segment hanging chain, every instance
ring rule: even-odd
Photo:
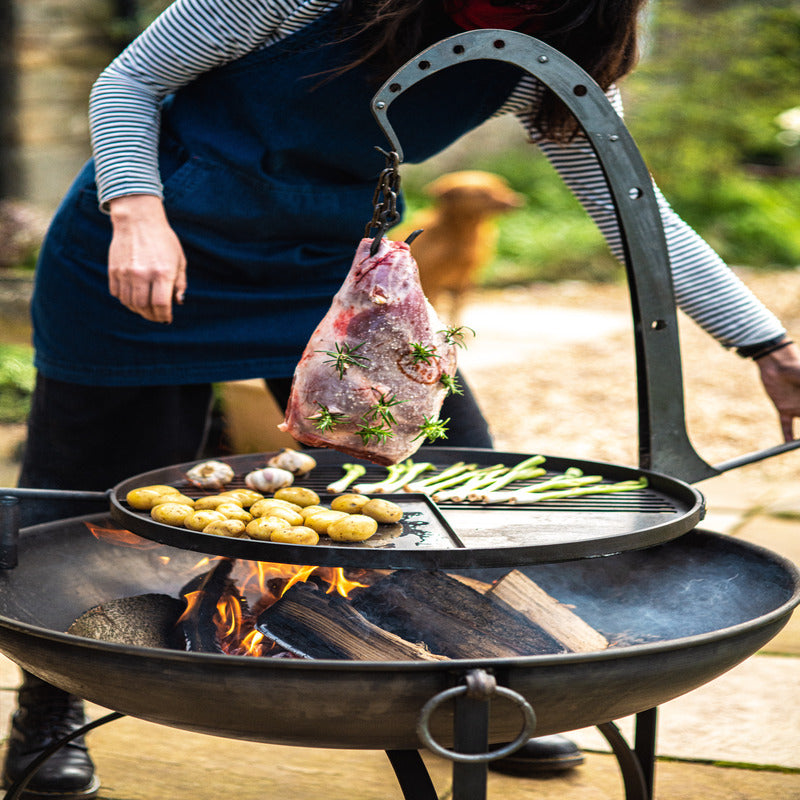
[[[371,221],[366,225],[364,237],[368,238],[375,231],[372,245],[370,249],[370,255],[374,255],[379,247],[381,239],[389,228],[399,221],[400,215],[397,209],[397,200],[400,184],[399,163],[399,154],[394,151],[386,151],[379,147],[375,148],[385,156],[385,166],[379,176],[377,185],[373,197],[374,212]]]

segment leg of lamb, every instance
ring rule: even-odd
[[[416,264],[406,243],[382,239],[375,255],[369,255],[373,239],[363,239],[359,245],[350,272],[334,298],[331,307],[311,337],[296,368],[284,422],[278,427],[306,445],[331,448],[384,465],[397,463],[413,454],[426,440],[444,435],[446,422],[438,417],[444,398],[452,387],[456,366],[454,332],[443,325],[423,293]]]

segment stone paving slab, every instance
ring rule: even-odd
[[[262,800],[266,798],[324,798],[328,800],[402,800],[402,794],[384,752],[285,747],[237,741],[190,733],[125,717],[90,733],[90,747],[103,783],[99,800],[217,800],[221,797],[234,797],[238,800]],[[667,800],[800,800],[800,774],[723,768],[698,763],[660,762],[657,766],[657,799]],[[490,773],[487,800],[620,800],[623,796],[618,767],[612,756],[589,753],[583,766],[560,775],[530,779]],[[450,798],[452,773],[449,762],[426,754],[425,760],[440,799]]]
[[[800,770],[800,663],[796,658],[756,655],[716,679],[694,691],[660,706],[657,742],[657,755],[680,759],[782,767]],[[570,734],[585,749],[611,752],[604,738],[592,727]],[[633,741],[634,719],[630,717],[616,722],[629,742]]]

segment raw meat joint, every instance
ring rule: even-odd
[[[279,428],[307,446],[328,447],[384,465],[396,463],[410,456],[427,440],[444,436],[447,421],[438,419],[442,403],[452,386],[456,367],[454,332],[447,330],[424,295],[415,262],[406,243],[383,239],[374,257],[369,254],[372,239],[360,241],[351,269],[327,312],[308,343],[296,369],[285,419]]]

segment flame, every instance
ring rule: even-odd
[[[261,656],[266,648],[265,637],[255,629],[256,618],[252,615],[243,616],[242,605],[238,597],[229,594],[222,597],[218,602],[214,622],[217,628],[220,643],[224,652],[232,655]]]
[[[89,522],[84,522],[86,526],[97,539],[102,541],[106,541],[111,544],[140,549],[151,549],[161,547],[159,543],[147,540],[130,531],[125,529],[109,528],[99,526]]]
[[[255,656],[261,656],[265,644],[265,638],[263,634],[253,629],[250,633],[245,636],[241,643],[242,648],[245,650],[244,655]]]
[[[177,621],[179,623],[187,619],[195,613],[202,597],[203,592],[199,590],[191,592],[187,592],[184,596],[187,606]]]
[[[316,566],[303,566],[298,569],[298,572],[289,579],[281,592],[282,597],[291,587],[297,583],[306,581],[310,575],[318,569]]]
[[[343,568],[332,568],[333,578],[330,583],[327,593],[337,592],[343,597],[347,597],[352,590],[356,588],[366,588],[368,585],[355,581],[348,580],[345,576]]]

